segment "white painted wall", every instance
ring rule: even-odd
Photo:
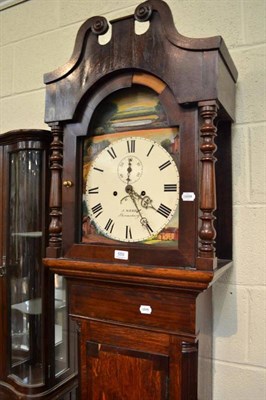
[[[234,234],[234,268],[215,285],[214,293],[214,400],[266,400],[266,291],[265,287],[266,265],[266,151],[265,147],[266,123],[266,0],[166,0],[172,10],[177,29],[183,35],[193,37],[203,37],[222,35],[228,47],[239,72],[239,78],[237,86],[237,110],[233,136]],[[105,15],[109,20],[132,13],[139,2],[135,0],[30,0],[13,7],[3,10],[0,15],[0,132],[21,128],[47,128],[43,121],[44,117],[45,90],[43,82],[43,74],[53,70],[68,61],[72,53],[76,33],[82,22],[93,15]]]

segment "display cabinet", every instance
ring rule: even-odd
[[[108,23],[104,17],[93,17],[86,21],[78,32],[72,57],[67,64],[45,75],[46,90],[46,121],[52,130],[51,157],[51,184],[49,242],[44,263],[48,271],[67,278],[69,298],[69,315],[79,328],[79,346],[80,400],[87,400],[152,400],[212,400],[212,290],[211,286],[232,264],[231,124],[234,118],[235,87],[237,71],[221,37],[190,39],[176,32],[170,8],[163,0],[150,0],[139,5],[134,14]],[[111,25],[111,37],[105,44],[101,37]],[[136,24],[146,25],[141,34]]]
[[[33,130],[17,130],[0,135],[0,266],[0,319],[1,323],[0,336],[1,355],[0,362],[0,400],[40,398],[66,400],[75,398],[76,385],[74,351],[69,355],[69,342],[74,340],[68,322],[68,310],[64,279],[45,272],[42,263],[47,236],[47,210],[49,177],[47,165],[51,138],[49,131]]]

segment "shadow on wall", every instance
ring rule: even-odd
[[[219,281],[214,284],[213,291],[213,331],[214,341],[220,337],[230,337],[236,334],[239,328],[238,325],[238,316],[241,309],[241,304],[243,300],[239,297],[243,297],[242,293],[238,289],[236,285],[229,284],[225,282],[225,276],[224,279]],[[233,266],[226,274],[227,279],[226,280],[230,282],[233,272]]]

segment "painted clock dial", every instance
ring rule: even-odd
[[[158,234],[171,220],[178,206],[179,196],[179,173],[175,162],[171,156],[161,145],[154,141],[143,137],[131,136],[114,142],[102,150],[91,164],[87,177],[85,199],[89,216],[101,234],[112,239],[124,242],[139,242],[147,240]]]

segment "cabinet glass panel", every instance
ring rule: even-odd
[[[43,383],[42,334],[41,324],[42,320],[42,267],[41,263],[42,253],[42,214],[41,209],[42,151],[38,150],[21,150],[10,155],[10,176],[9,211],[9,245],[7,271],[9,294],[9,308],[11,337],[10,338],[10,371],[20,382],[31,385]]]
[[[68,314],[66,304],[66,279],[56,274],[55,275],[54,279],[55,295],[55,357],[55,374],[58,375],[63,372],[68,368]]]

